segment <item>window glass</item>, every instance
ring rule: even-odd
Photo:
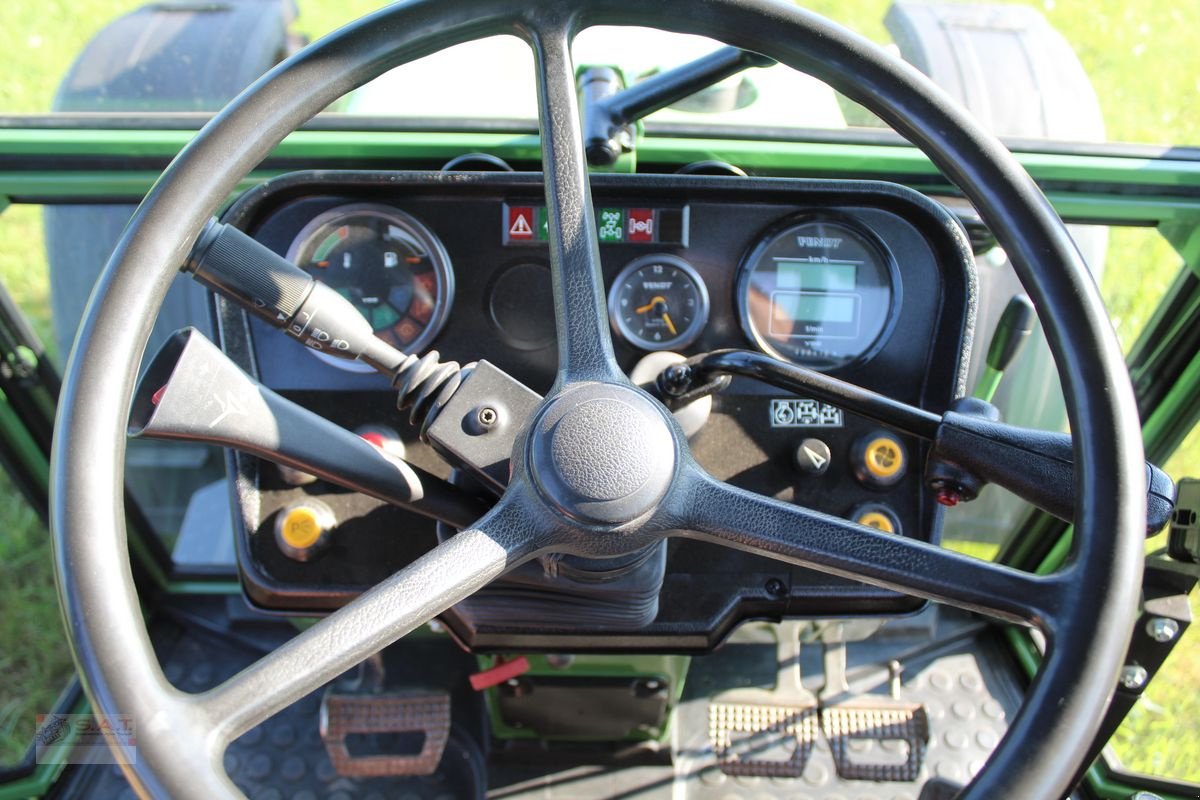
[[[1110,743],[1110,752],[1125,769],[1162,778],[1200,783],[1200,586],[1192,590],[1189,599],[1193,622],[1184,632],[1161,668],[1124,721]],[[1200,424],[1189,434],[1163,468],[1175,480],[1185,477],[1200,478]],[[1166,548],[1166,531],[1147,541],[1147,554]]]
[[[10,480],[6,472],[0,469],[0,672],[4,677],[0,684],[0,768],[22,763],[32,743],[37,714],[51,713],[73,670],[56,601],[49,536],[41,520]]]
[[[53,362],[60,367],[65,363],[90,292],[134,207],[126,205],[88,205],[45,206],[13,205],[0,214],[0,281],[29,319]],[[215,538],[205,534],[200,520],[226,519],[210,506],[216,502],[228,502],[224,489],[197,496],[200,490],[225,479],[224,463],[221,449],[186,442],[129,441],[126,460],[127,484],[136,501],[170,553],[176,548],[190,565],[224,565],[233,568],[232,549],[222,537],[219,549],[211,546]],[[153,355],[171,332],[191,325],[211,335],[204,289],[190,281],[178,281],[172,286],[154,329],[147,352]],[[186,524],[188,507],[197,502],[196,525]],[[187,541],[180,543],[179,536],[187,528]],[[201,514],[200,504],[208,504],[207,513]]]
[[[1200,57],[1191,36],[1200,26],[1200,5],[1172,0],[1000,0],[1010,14],[980,51],[962,55],[958,66],[935,76],[998,133],[1023,138],[1200,145],[1200,119],[1189,111],[1200,73]],[[165,15],[159,30],[193,30],[216,19],[216,6],[185,4],[175,10],[138,0],[8,0],[0,40],[0,113],[42,113],[52,110],[212,111],[255,76],[239,76],[239,87],[225,86],[219,70],[188,71],[192,56],[176,55],[177,39],[143,40],[132,13]],[[517,42],[490,40],[429,60],[415,71],[406,68],[338,104],[338,111],[377,116],[531,118],[534,110],[527,49]],[[747,72],[698,97],[661,111],[654,119],[714,126],[765,124],[804,128],[878,126],[880,121],[824,86],[774,68]],[[295,48],[385,4],[383,0],[298,0],[296,17],[247,37],[248,23],[200,33],[208,48],[233,47],[259,74]],[[615,64],[632,80],[670,68],[715,46],[704,40],[613,29],[585,33],[576,47],[577,62]],[[805,0],[801,5],[843,23],[925,69],[935,69],[921,50],[946,46],[927,39],[923,46],[913,36],[914,25],[895,16],[890,0]],[[946,38],[960,46],[983,29],[971,15],[996,13],[965,9],[945,17]],[[1032,88],[1018,92],[1020,104],[990,77],[1002,73],[1011,83],[1020,72],[1056,81],[1061,97]],[[138,46],[141,74],[125,61],[86,51],[95,34],[115,23],[107,32],[123,54]],[[1035,31],[1035,38],[1011,36],[1016,29]],[[1043,17],[1054,30],[1040,28]]]
[[[1200,781],[1200,628],[1190,626],[1112,741],[1112,752],[1126,769],[1167,779]],[[1094,272],[1123,349],[1128,353],[1181,269],[1183,260],[1155,228],[1072,226],[1072,233]],[[1066,418],[1059,384],[1040,328],[1015,360],[995,398],[1007,421],[1024,426],[1066,430]],[[1032,508],[997,487],[987,487],[975,502],[958,506],[947,514],[945,537],[947,546],[980,557],[994,558]],[[978,353],[985,352],[995,321],[1007,300],[1017,289],[1012,267],[998,250],[979,258],[981,299]],[[1200,426],[1196,427],[1162,468],[1175,480],[1185,477],[1200,477]],[[1147,542],[1147,552],[1159,551],[1167,544],[1165,531]],[[1193,617],[1200,620],[1200,593],[1191,592]]]
[[[1124,350],[1128,352],[1182,266],[1180,256],[1154,228],[1071,225],[1070,230],[1101,288],[1101,292]],[[1009,367],[994,399],[1006,422],[1025,427],[1067,431],[1067,420],[1060,383],[1040,325]],[[946,516],[945,541],[948,546],[977,556],[994,558],[1029,513],[1032,507],[1002,489],[988,485],[977,500],[949,510]],[[1010,262],[999,247],[977,258],[980,292],[980,303],[972,369],[968,382],[968,392],[975,387],[996,324],[1011,296],[1022,291]],[[1178,458],[1193,458],[1190,466],[1200,467],[1200,441],[1182,446]]]

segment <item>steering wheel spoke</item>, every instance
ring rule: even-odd
[[[890,534],[782,501],[762,496],[724,483],[695,468],[686,478],[691,484],[677,496],[677,514],[692,537],[962,608],[1005,621],[1031,625],[1051,634],[1056,627],[1065,600],[1061,575],[1039,576],[957,553],[922,541]]]
[[[548,531],[515,495],[521,491],[517,488],[473,527],[459,533],[214,689],[194,697],[208,718],[221,747],[294,702],[369,657],[532,556],[544,545]]]
[[[545,23],[531,30],[530,38],[535,57],[538,87],[539,116],[549,229],[551,266],[557,328],[560,384],[592,380],[624,382],[625,378],[616,365],[607,316],[596,225],[582,137],[574,71],[570,52],[571,32],[569,19]]]

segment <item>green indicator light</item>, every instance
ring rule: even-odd
[[[536,219],[535,228],[535,236],[538,241],[548,241],[549,237],[548,224],[548,215],[546,207],[542,206],[535,209],[535,215]]]
[[[340,230],[335,230],[334,232],[325,237],[325,241],[320,242],[320,246],[312,255],[312,260],[317,261],[324,261],[328,256],[330,251],[342,243],[343,237]]]
[[[371,310],[371,316],[372,325],[375,330],[380,330],[390,327],[400,319],[400,315],[389,305],[380,305]]]
[[[617,208],[603,208],[598,210],[598,230],[600,242],[610,243],[623,241],[624,235],[624,210]]]

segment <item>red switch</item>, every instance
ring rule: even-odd
[[[529,206],[514,206],[508,208],[508,237],[510,241],[532,241],[535,235],[534,226],[534,215],[533,208]]]
[[[499,662],[489,669],[470,675],[469,682],[474,690],[481,691],[501,684],[530,670],[530,664],[524,655],[513,659]]]

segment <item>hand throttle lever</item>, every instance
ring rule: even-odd
[[[761,353],[741,350],[722,350],[697,356],[667,368],[652,386],[645,387],[673,409],[726,386],[722,379],[733,374],[753,378],[783,389],[812,396],[896,430],[933,443],[925,474],[926,484],[938,493],[939,500],[948,505],[974,499],[985,483],[993,482],[1063,520],[1074,521],[1074,472],[1072,439],[1069,434],[1024,429],[1002,423],[994,406],[976,398],[961,398],[942,416],[800,366],[784,362]],[[1147,462],[1147,530],[1154,533],[1169,521],[1175,502],[1175,485],[1161,469]]]

